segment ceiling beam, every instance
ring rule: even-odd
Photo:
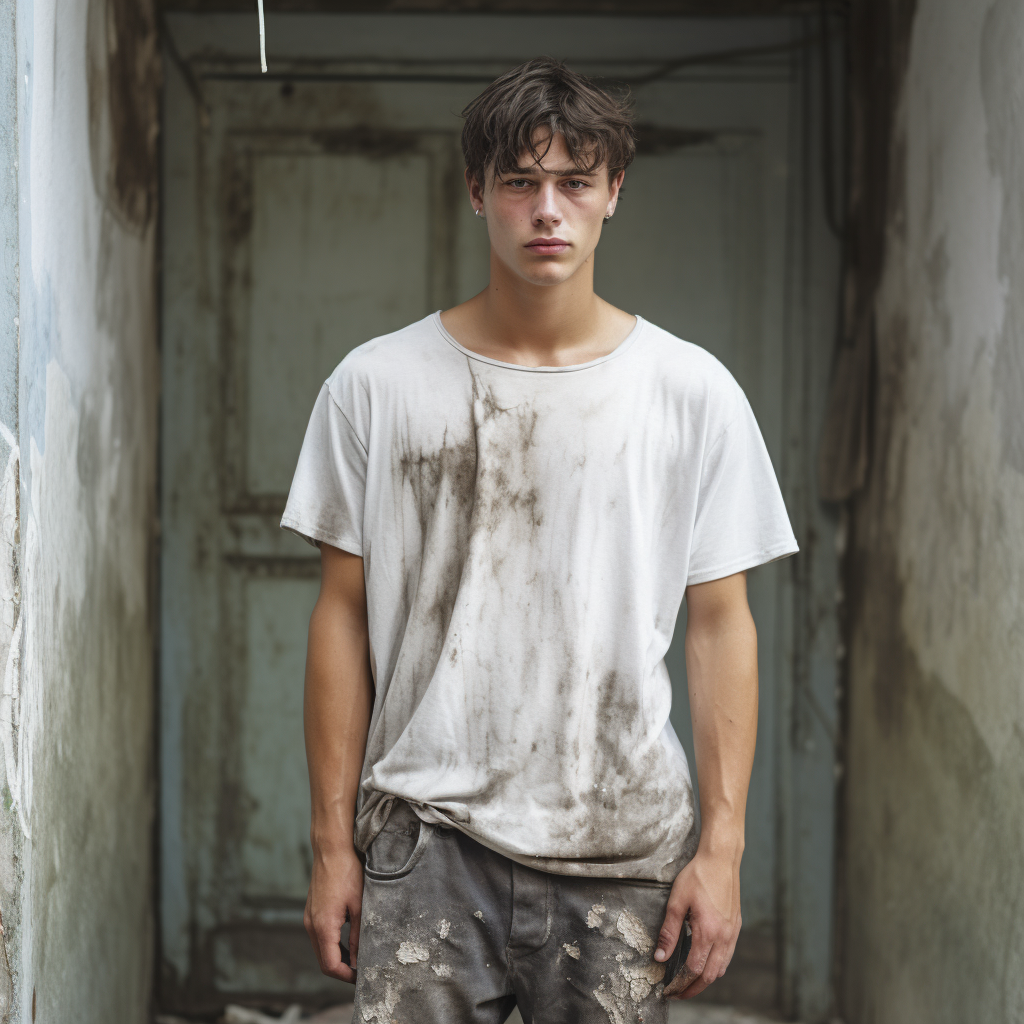
[[[821,6],[819,0],[264,0],[265,10],[273,12],[364,13],[413,12],[586,14],[729,16],[762,16],[808,12]],[[198,13],[255,12],[255,0],[158,0],[160,9],[188,11]]]

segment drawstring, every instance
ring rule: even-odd
[[[263,73],[267,72],[265,40],[265,32],[264,15],[263,0],[257,0],[258,6],[259,26],[260,46],[261,68]]]

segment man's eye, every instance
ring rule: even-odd
[[[587,187],[587,183],[579,180],[570,180],[567,184],[570,190],[581,190]]]
[[[514,188],[519,188],[527,186],[529,183],[529,181],[525,179],[513,179],[507,183]]]

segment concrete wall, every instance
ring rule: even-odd
[[[16,120],[4,106],[0,154],[4,205],[0,303],[0,463],[7,468],[0,489],[0,669],[5,667],[0,707],[4,781],[0,814],[0,902],[5,928],[0,968],[0,1003],[8,990],[9,1020],[48,1022],[132,1022],[147,1019],[153,958],[152,865],[154,795],[151,558],[154,536],[157,381],[155,291],[157,73],[154,23],[150,7],[138,0],[1,0],[0,103],[11,100]]]
[[[849,688],[843,1001],[849,1024],[931,1024],[1024,1022],[1024,458],[1024,0],[920,0],[875,4],[878,51],[902,61],[902,84],[888,147],[889,167],[877,301],[872,460],[868,484],[854,504],[846,583]],[[862,79],[854,113],[871,107],[870,84]],[[878,191],[879,181],[860,180],[860,187]]]

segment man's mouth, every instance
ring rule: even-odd
[[[545,238],[539,237],[527,242],[525,247],[538,254],[543,255],[552,255],[561,253],[567,250],[570,243],[558,237]]]

